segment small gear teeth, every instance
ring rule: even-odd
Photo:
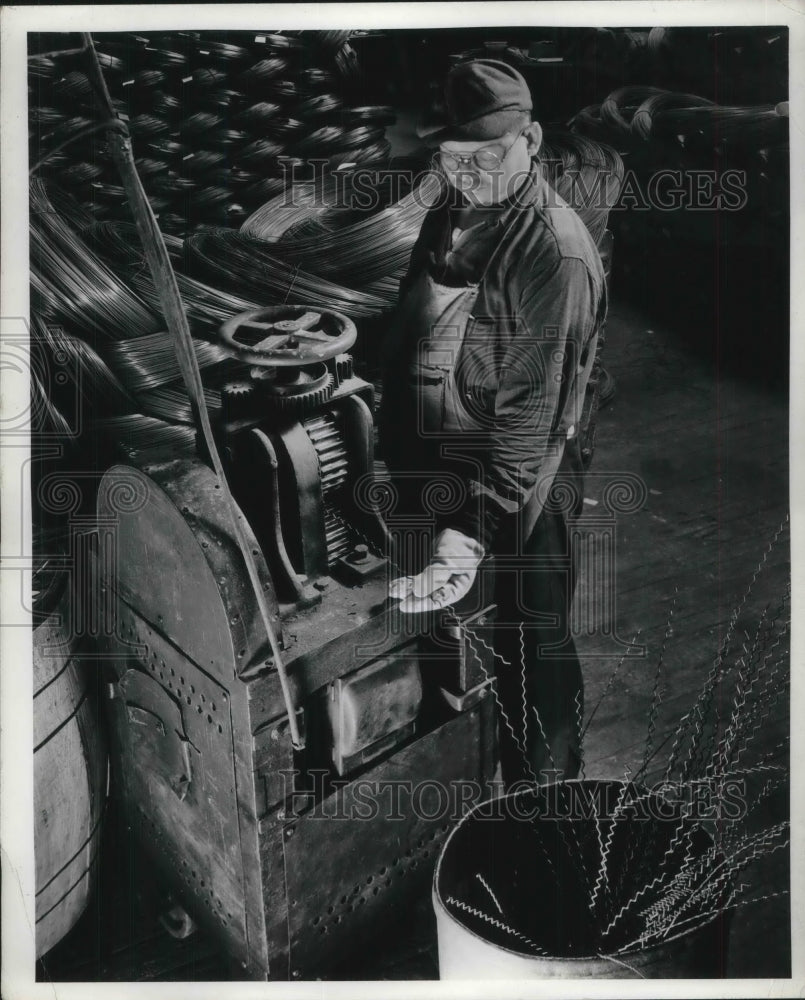
[[[336,375],[339,385],[348,379],[353,378],[353,360],[351,355],[347,354],[337,355],[335,362]]]
[[[326,382],[322,385],[308,391],[287,396],[266,394],[265,400],[271,407],[280,412],[285,413],[303,414],[315,408],[328,400],[334,391],[334,378],[329,374]]]
[[[253,392],[253,387],[252,383],[244,381],[227,383],[223,387],[222,391],[227,396],[243,396]]]

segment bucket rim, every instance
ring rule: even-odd
[[[692,935],[711,924],[721,916],[729,918],[728,914],[718,910],[714,911],[709,918],[646,947],[636,947],[613,952],[570,956],[536,955],[532,952],[525,952],[503,945],[493,944],[470,928],[449,910],[439,891],[439,877],[444,857],[454,836],[464,823],[470,820],[474,813],[490,803],[561,785],[576,784],[635,784],[620,778],[580,779],[576,778],[519,788],[502,795],[493,795],[475,804],[453,827],[441,848],[434,871],[432,882],[432,899],[434,910],[438,910],[460,929],[485,945],[518,958],[523,958],[535,963],[544,962],[568,964],[569,968],[576,963],[598,961],[609,961],[621,958],[642,959],[637,965],[646,964],[650,958],[673,942]],[[700,827],[708,836],[712,836],[704,827]],[[634,785],[638,789],[644,786]]]

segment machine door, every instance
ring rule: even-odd
[[[116,667],[117,683],[110,685],[112,726],[117,745],[118,780],[126,801],[128,814],[138,826],[142,841],[161,869],[163,882],[180,898],[193,917],[203,923],[243,961],[248,957],[244,880],[234,762],[233,733],[229,693],[121,601],[121,624],[129,655]]]

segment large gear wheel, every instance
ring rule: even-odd
[[[276,411],[284,414],[305,415],[328,400],[334,391],[335,383],[332,375],[325,364],[320,363],[294,368],[253,368],[251,372],[255,388],[260,394],[261,401]]]

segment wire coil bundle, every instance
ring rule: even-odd
[[[146,335],[160,329],[160,320],[90,249],[54,207],[41,180],[34,178],[31,187],[30,233],[32,298],[35,310],[45,319],[64,323],[70,329],[83,332],[92,344],[107,339],[124,339]]]
[[[273,254],[271,246],[241,233],[225,229],[219,229],[194,235],[187,240],[187,261],[194,274],[234,293],[252,298],[261,306],[298,301],[314,307],[341,312],[353,319],[378,315],[387,308],[386,300],[334,283],[288,263]]]
[[[253,209],[310,169],[308,160],[331,160],[333,168],[344,162],[377,162],[390,155],[383,128],[394,119],[389,109],[349,108],[358,72],[349,32],[293,33],[162,33],[147,37],[124,33],[99,34],[95,43],[116,113],[128,123],[136,159],[145,165],[140,177],[163,230],[183,235],[202,225],[239,226]],[[130,214],[102,132],[87,135],[103,116],[102,103],[94,91],[81,58],[74,53],[63,58],[58,54],[30,58],[31,161],[37,163],[60,142],[68,140],[64,155],[42,165],[44,173],[67,170],[63,181],[97,219],[128,220]],[[231,174],[214,174],[220,168],[250,174],[230,186]]]
[[[437,174],[431,172],[403,198],[383,208],[382,191],[376,187],[371,207],[362,213],[353,210],[349,187],[338,187],[335,181],[324,187],[309,186],[294,190],[293,204],[289,204],[281,197],[269,202],[251,216],[243,226],[242,232],[267,243],[272,254],[292,265],[304,266],[311,273],[357,287],[388,278],[404,269],[428,208],[435,204],[443,189],[443,182]],[[345,204],[335,208],[335,197],[339,190],[346,195]],[[372,174],[362,174],[363,181],[370,179]]]
[[[787,144],[788,134],[787,115],[780,112],[779,105],[766,105],[739,107],[718,105],[706,98],[698,95],[641,86],[620,88],[612,92],[600,105],[584,108],[570,122],[574,131],[599,140],[603,138],[619,148],[637,149],[647,142],[673,143],[682,147],[696,146],[703,154],[718,149],[723,153],[744,149],[757,149]]]
[[[539,157],[544,176],[557,193],[573,208],[588,228],[597,245],[606,230],[610,211],[617,203],[624,176],[623,160],[613,148],[570,133],[548,133],[540,151]]]

